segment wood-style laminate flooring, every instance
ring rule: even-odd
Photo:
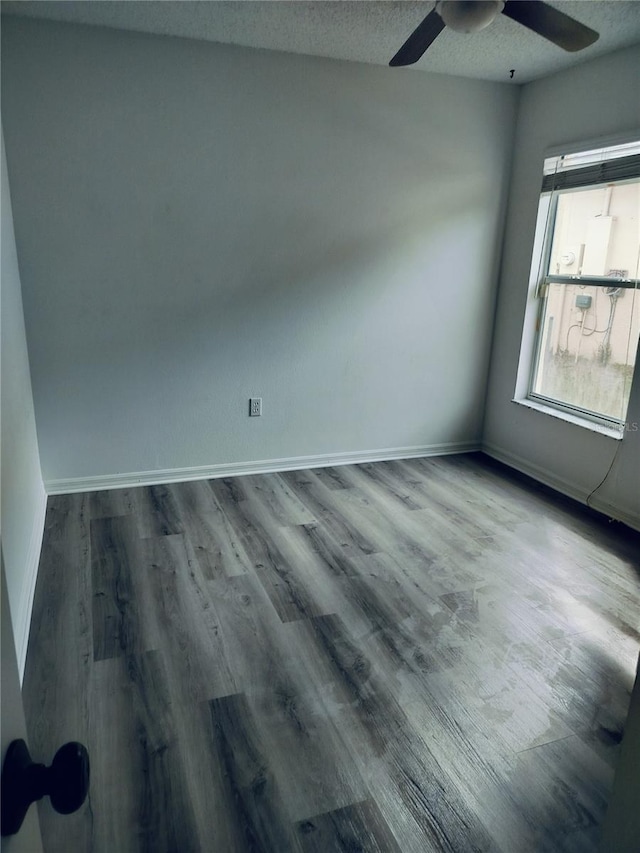
[[[382,853],[595,851],[612,781],[640,646],[639,536],[522,479],[479,454],[370,464],[50,497],[23,690],[32,754],[47,764],[63,741],[79,740],[88,746],[92,762],[90,796],[78,814],[58,816],[45,798],[39,806],[46,852],[65,853],[312,851],[378,851]]]

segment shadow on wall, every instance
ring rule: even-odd
[[[400,351],[409,364],[424,357],[424,346],[412,352],[407,342],[421,336],[424,329],[443,354],[437,370],[447,380],[448,364],[444,353],[456,343],[447,332],[444,317],[459,314],[461,331],[474,340],[483,332],[494,301],[490,276],[493,247],[485,244],[492,231],[477,199],[475,209],[468,187],[447,193],[443,204],[434,205],[430,193],[421,210],[397,210],[392,227],[382,221],[364,220],[354,226],[347,242],[342,231],[324,220],[298,222],[297,231],[275,228],[273,245],[253,245],[247,236],[245,248],[232,251],[244,264],[231,282],[212,269],[210,282],[204,282],[202,271],[178,266],[171,277],[165,269],[152,300],[146,287],[138,289],[132,273],[114,271],[114,286],[102,291],[97,284],[77,285],[75,336],[72,344],[60,333],[56,370],[62,377],[87,376],[80,386],[98,369],[101,375],[126,371],[139,376],[141,392],[148,393],[159,362],[191,365],[190,373],[243,363],[245,353],[261,353],[260,361],[280,358],[285,374],[291,367],[291,357],[304,361],[310,351],[339,347],[353,351],[359,339],[370,334],[372,321],[383,331],[385,324],[393,336],[381,334],[377,341],[378,350]],[[150,246],[148,278],[154,278],[153,265],[163,266],[164,257],[155,260]],[[419,370],[432,370],[434,366],[423,361]],[[466,266],[466,252],[476,261]],[[404,341],[397,335],[400,330],[408,336]],[[472,321],[465,330],[465,317]]]
[[[128,248],[112,240],[108,279],[98,256],[95,269],[75,269],[71,260],[64,288],[77,294],[74,306],[79,333],[75,344],[93,348],[100,345],[102,335],[109,350],[138,345],[134,335],[153,326],[165,346],[180,327],[198,339],[200,326],[223,336],[230,326],[242,329],[247,312],[270,311],[269,306],[290,307],[289,317],[297,317],[295,309],[306,306],[318,318],[339,294],[345,308],[360,301],[354,291],[363,290],[369,300],[391,287],[399,294],[417,278],[436,302],[455,299],[460,283],[471,281],[491,296],[490,265],[495,246],[483,242],[494,238],[495,222],[488,223],[482,204],[488,187],[443,179],[440,185],[419,188],[413,197],[394,202],[396,209],[365,210],[357,221],[350,211],[347,222],[339,210],[333,220],[312,205],[303,210],[274,210],[270,223],[254,221],[252,211],[239,211],[231,240],[216,253],[189,234],[189,224],[168,214],[162,226],[153,222],[136,233],[136,263],[127,265]],[[169,248],[161,237],[170,231],[175,235]],[[153,299],[146,282],[154,281]],[[467,252],[474,263],[467,266]]]

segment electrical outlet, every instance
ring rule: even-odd
[[[249,417],[258,417],[262,415],[262,398],[249,398]]]

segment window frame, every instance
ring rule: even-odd
[[[616,418],[540,394],[534,390],[539,367],[544,334],[544,325],[549,285],[557,283],[564,285],[581,284],[591,287],[617,287],[634,290],[640,294],[638,279],[609,276],[554,275],[548,272],[552,252],[559,198],[563,193],[599,187],[614,182],[618,184],[640,182],[640,152],[627,156],[548,173],[543,169],[543,181],[538,200],[538,214],[536,228],[545,230],[540,239],[538,232],[534,238],[534,250],[532,258],[532,290],[536,304],[533,346],[530,350],[530,365],[524,397],[516,402],[543,410],[553,416],[568,419],[582,426],[604,430],[621,438],[625,428],[626,410],[623,418]],[[589,146],[574,147],[572,152],[548,154],[545,158],[545,165],[551,160],[561,161],[563,157],[587,155],[591,151],[617,147],[612,143]],[[640,146],[640,132],[622,145],[634,145],[636,152]],[[543,205],[547,206],[546,215],[541,216]],[[540,247],[536,253],[536,244]]]

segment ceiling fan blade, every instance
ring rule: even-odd
[[[507,0],[502,13],[567,51],[574,52],[584,49],[594,43],[599,37],[598,33],[562,12],[540,0]]]
[[[434,8],[418,26],[409,37],[388,64],[392,66],[406,66],[417,62],[445,27],[443,20]]]

